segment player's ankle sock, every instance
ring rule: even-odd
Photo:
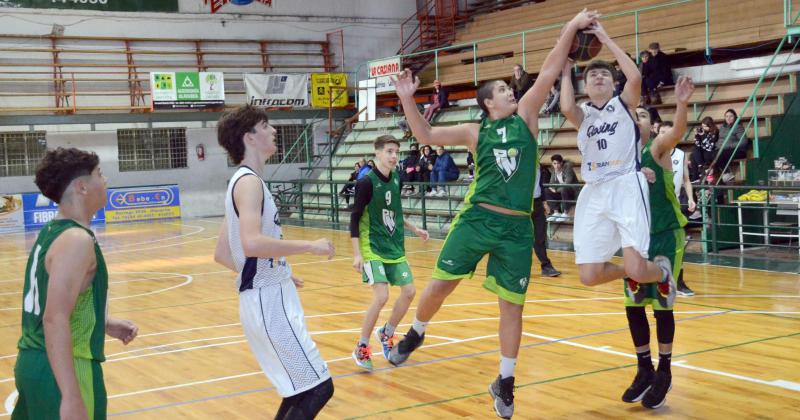
[[[419,320],[415,317],[413,322],[412,327],[419,335],[422,335],[425,331],[426,328],[428,324],[428,322],[423,322]]]
[[[636,352],[638,363],[638,368],[641,370],[653,370],[653,366],[651,358],[651,354],[650,349],[643,352]]]
[[[501,380],[514,375],[514,370],[516,365],[517,359],[515,358],[508,358],[501,355],[500,364],[500,372]]]
[[[659,352],[659,358],[658,371],[664,372],[670,374],[671,374],[670,363],[671,365],[671,353],[663,353]]]
[[[369,337],[360,337],[358,344],[359,346],[363,344],[364,345],[369,345]]]
[[[393,336],[395,332],[396,326],[391,325],[387,322],[384,327],[384,334],[389,337],[391,337]]]

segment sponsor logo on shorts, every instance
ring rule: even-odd
[[[407,278],[408,276],[408,272],[403,272],[402,275],[403,278]]]
[[[527,276],[526,278],[521,278],[519,281],[520,287],[525,288],[526,288],[527,285],[529,280],[528,280]]]
[[[449,260],[441,260],[442,263],[446,265],[453,266],[454,266],[454,262],[453,261],[448,259]]]

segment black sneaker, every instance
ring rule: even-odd
[[[424,341],[425,334],[420,335],[411,327],[409,331],[401,341],[394,346],[393,346],[388,358],[389,362],[395,366],[398,366],[406,361],[412,352],[422,345]]]
[[[489,392],[493,399],[493,406],[497,416],[506,419],[511,419],[514,411],[514,397],[513,393],[514,389],[514,378],[513,376],[502,379],[499,374],[496,379],[489,387]]]
[[[654,377],[651,387],[645,394],[642,400],[642,405],[647,408],[656,409],[664,405],[666,401],[666,394],[670,391],[672,386],[671,381],[671,374],[664,372],[656,371]]]
[[[646,370],[639,369],[632,383],[623,394],[622,399],[624,402],[631,403],[638,402],[642,400],[645,394],[651,387],[654,376],[654,372],[652,369]]]
[[[686,285],[684,281],[680,280],[678,282],[677,288],[677,292],[678,296],[694,296],[695,292]]]
[[[561,272],[557,270],[551,265],[547,265],[542,267],[541,274],[544,277],[557,277],[561,275]]]

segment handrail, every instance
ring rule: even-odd
[[[714,167],[725,149],[725,145],[729,142],[731,137],[734,133],[733,128],[739,126],[741,120],[749,107],[753,106],[753,116],[745,128],[745,134],[754,123],[755,125],[755,138],[753,142],[753,150],[755,158],[759,158],[758,112],[764,105],[777,81],[783,76],[783,71],[795,51],[800,44],[800,39],[796,39],[792,50],[786,54],[786,60],[782,63],[775,76],[764,95],[762,100],[758,104],[758,90],[769,72],[772,68],[775,61],[780,54],[786,42],[791,38],[788,34],[783,37],[770,60],[753,89],[753,91],[738,114],[736,121],[732,124],[731,128],[720,146],[716,155],[709,167]],[[722,169],[722,173],[727,170],[733,160],[735,155],[742,143],[741,139],[736,139],[736,144],[728,160]],[[721,181],[721,177],[715,180],[717,185]]]
[[[524,44],[524,36],[530,34],[563,27],[563,23],[557,23],[532,28],[530,29],[508,33],[433,49],[406,54],[393,55],[385,58],[392,58],[396,57],[407,58],[428,54],[433,54],[437,56],[443,51],[464,49],[472,47],[473,52],[473,58],[476,58],[477,48],[478,44],[514,37],[521,36]],[[600,19],[607,19],[630,15],[634,16],[637,28],[634,34],[638,52],[638,40],[639,36],[638,25],[638,14],[644,12],[703,1],[706,5],[705,9],[704,24],[706,25],[705,42],[706,55],[710,52],[708,21],[708,0],[677,0],[675,1],[618,12],[605,15]],[[478,85],[477,74],[477,60],[473,60],[473,84]],[[359,72],[366,62],[358,66],[355,72],[357,78]],[[522,59],[523,67],[525,67],[525,52],[523,48],[523,55]],[[435,71],[438,75],[438,60],[435,63]]]

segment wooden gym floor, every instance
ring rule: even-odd
[[[558,278],[540,278],[536,262],[524,314],[524,335],[517,366],[516,418],[598,418],[666,415],[672,418],[786,418],[800,414],[800,277],[796,274],[687,264],[685,278],[698,296],[679,299],[673,363],[673,388],[664,407],[653,412],[619,399],[635,374],[635,360],[621,297],[621,281],[590,290],[579,283],[573,253],[550,251],[550,257],[563,275]],[[127,347],[108,340],[104,368],[111,416],[151,419],[271,418],[281,402],[252,355],[239,324],[234,274],[213,263],[212,254],[221,219],[191,219],[156,223],[113,225],[98,231],[110,271],[110,315],[135,321],[140,327],[139,337]],[[309,327],[334,376],[335,395],[318,418],[329,419],[354,418],[495,418],[486,388],[498,371],[497,309],[496,298],[481,287],[485,264],[480,265],[475,279],[463,281],[429,326],[426,343],[402,368],[392,368],[376,349],[374,372],[365,374],[350,357],[371,293],[351,267],[351,245],[347,232],[286,226],[284,237],[294,239],[334,238],[338,255],[331,261],[308,255],[289,258],[295,272],[306,281],[300,292]],[[33,233],[4,235],[0,245],[0,393],[6,417],[14,402],[13,369],[19,330],[22,278]],[[428,282],[441,241],[410,239],[405,242],[419,293]],[[405,333],[414,313],[407,314],[399,331]],[[655,352],[654,318],[650,317]],[[378,322],[388,317],[389,304]]]

